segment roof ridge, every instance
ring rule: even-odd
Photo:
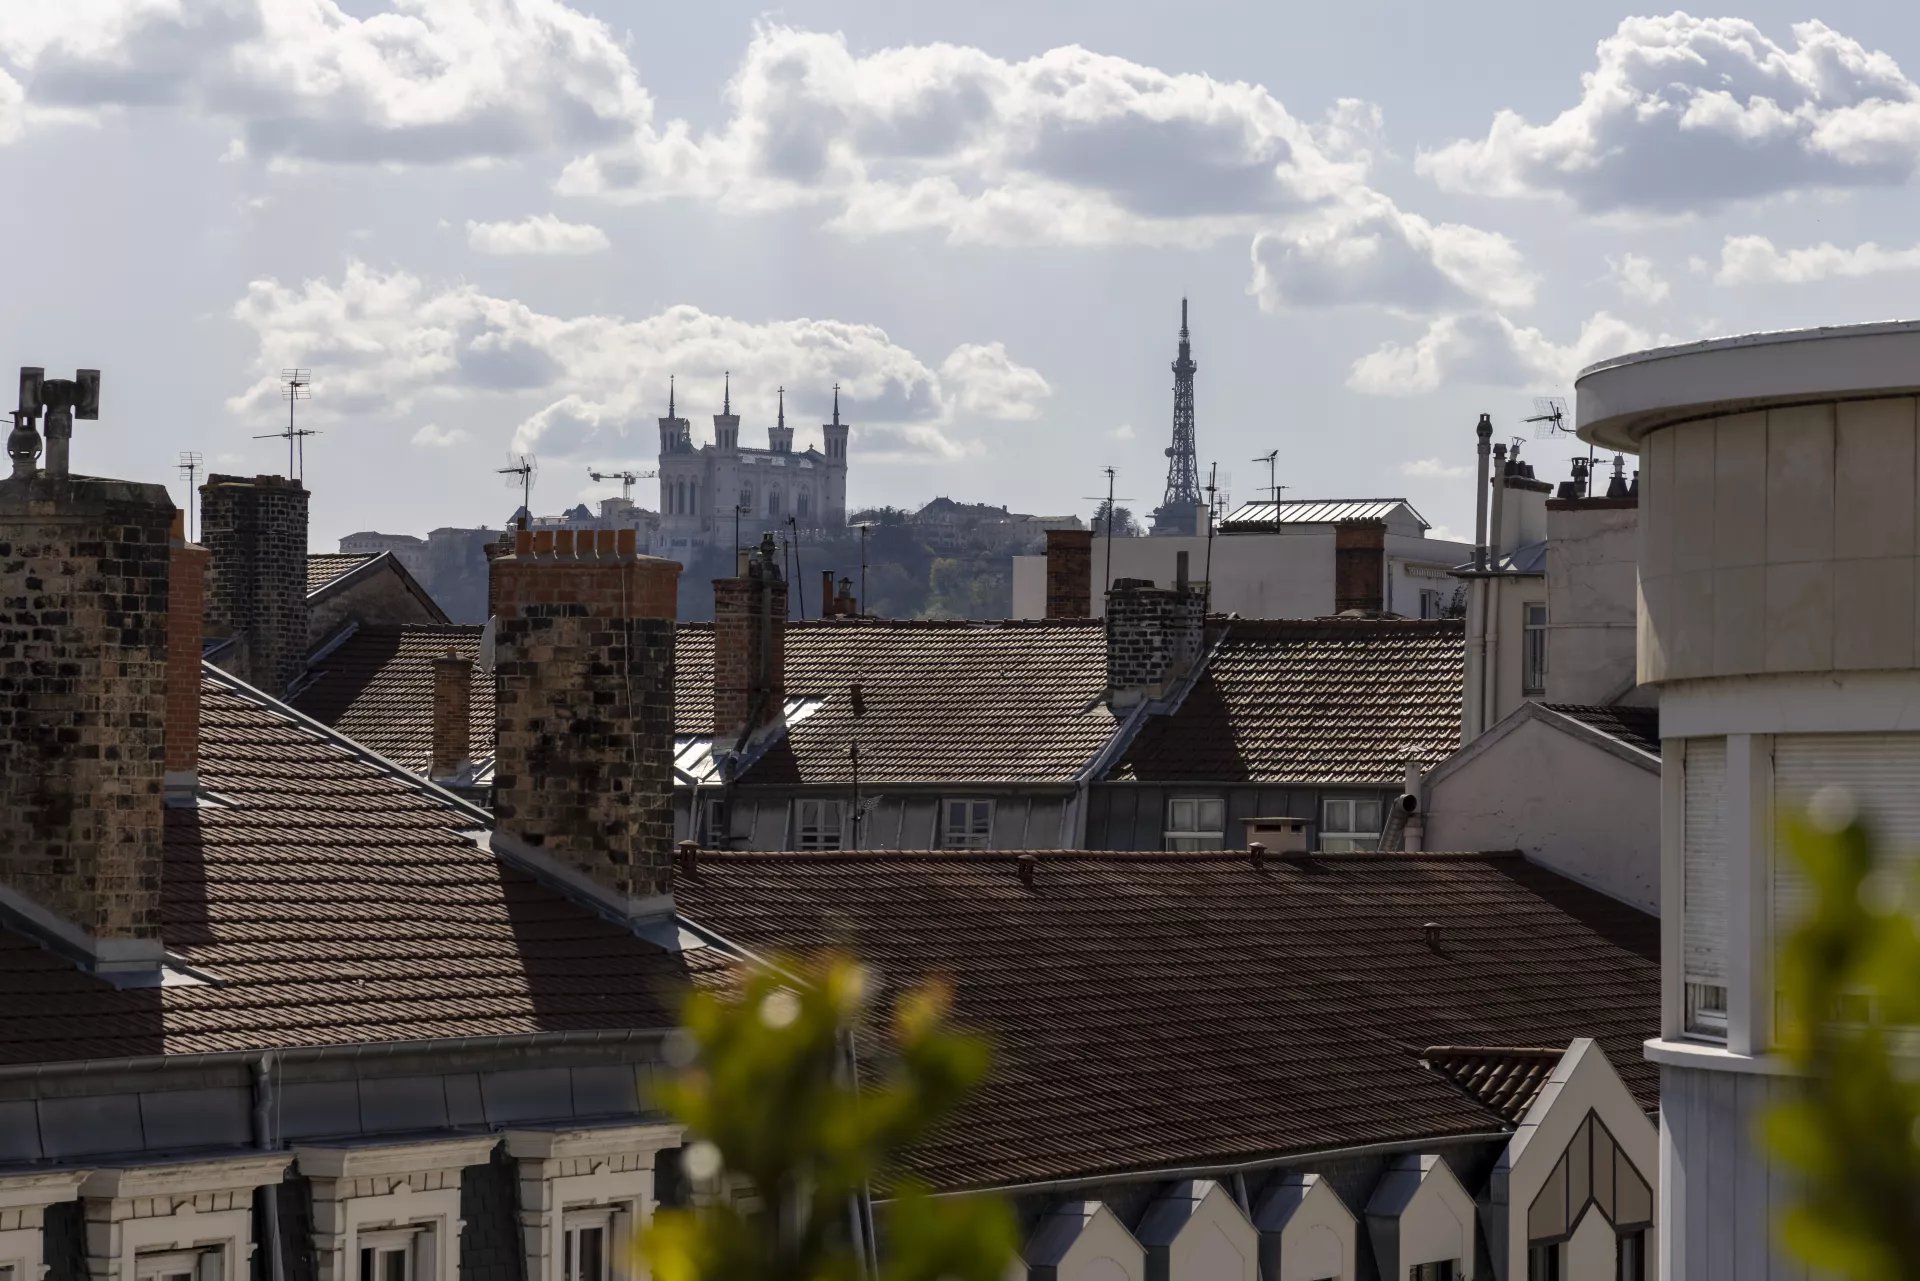
[[[1180,865],[1215,864],[1249,864],[1250,857],[1246,850],[1194,851],[1143,850],[1096,850],[1049,848],[989,850],[951,850],[883,849],[855,850],[725,850],[702,848],[696,852],[700,861],[714,859],[730,862],[909,862],[945,864],[996,863],[1030,857],[1079,862],[1161,862]],[[1377,863],[1402,863],[1424,861],[1510,860],[1524,857],[1519,850],[1457,851],[1392,851],[1364,850],[1334,853],[1311,852],[1267,855],[1267,865],[1358,862]]]

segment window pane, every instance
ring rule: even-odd
[[[1355,801],[1356,825],[1351,831],[1378,832],[1381,827],[1381,808],[1379,800]]]
[[[1200,830],[1214,832],[1221,831],[1224,826],[1224,800],[1211,799],[1200,802]]]
[[[410,1252],[404,1249],[381,1250],[381,1281],[407,1281],[409,1271],[408,1267]]]
[[[360,1256],[360,1264],[359,1273],[360,1281],[380,1281],[376,1271],[376,1250],[362,1248],[359,1252]]]
[[[1323,806],[1323,829],[1332,832],[1349,832],[1354,830],[1351,825],[1351,802],[1343,799],[1327,799]]]
[[[1189,831],[1194,830],[1193,816],[1194,812],[1194,802],[1182,799],[1170,800],[1168,827],[1170,831]]]
[[[576,1281],[601,1281],[604,1254],[603,1245],[604,1229],[594,1227],[579,1230],[578,1267],[579,1271]]]

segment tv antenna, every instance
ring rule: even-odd
[[[1572,434],[1575,429],[1566,424],[1567,405],[1563,398],[1555,396],[1543,396],[1533,398],[1534,414],[1522,420],[1535,426],[1535,438],[1545,439],[1559,433]]]
[[[509,466],[497,469],[497,474],[516,477],[522,492],[521,512],[524,520],[531,521],[530,496],[533,479],[537,471],[537,461],[532,454],[521,453],[516,455],[510,454]],[[507,483],[511,485],[516,482],[511,480]]]
[[[194,496],[196,488],[196,478],[202,466],[202,456],[199,452],[183,451],[179,454],[177,469],[185,476],[187,483],[187,498],[186,541],[192,542],[193,526]]]
[[[633,486],[639,479],[654,478],[659,474],[657,470],[645,470],[641,471],[625,470],[609,472],[602,472],[589,468],[589,476],[594,482],[601,483],[617,480],[622,484],[622,500],[630,503]]]
[[[1278,452],[1277,448],[1264,455],[1250,460],[1255,463],[1265,463],[1269,473],[1269,484],[1267,491],[1273,506],[1273,523],[1277,528],[1280,523],[1280,511],[1279,506],[1280,496],[1284,488],[1276,484],[1277,458]]]
[[[289,456],[288,469],[289,479],[304,480],[304,437],[320,434],[317,430],[296,428],[295,409],[299,401],[311,399],[311,374],[309,369],[303,368],[284,368],[281,373],[283,398],[289,403],[289,417],[286,429],[280,432],[257,435],[254,439],[285,438],[288,442]]]
[[[1104,593],[1110,593],[1112,584],[1111,563],[1113,529],[1118,501],[1138,501],[1131,498],[1115,498],[1115,487],[1117,472],[1114,467],[1108,466],[1102,469],[1108,480],[1108,492],[1103,500],[1098,496],[1081,496],[1086,500],[1105,501],[1106,523],[1105,556],[1105,584]]]

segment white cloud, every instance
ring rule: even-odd
[[[1403,476],[1424,479],[1456,480],[1468,475],[1469,469],[1465,464],[1450,465],[1437,458],[1424,458],[1403,462],[1399,469]]]
[[[1810,188],[1903,183],[1920,163],[1920,90],[1888,54],[1870,49],[1814,20],[1793,25],[1791,46],[1778,44],[1752,23],[1738,18],[1697,18],[1679,12],[1659,17],[1630,17],[1598,45],[1596,67],[1583,76],[1580,100],[1551,120],[1536,124],[1507,109],[1497,113],[1485,139],[1463,140],[1417,158],[1417,167],[1451,191],[1504,196],[1561,195],[1588,212],[1642,211],[1675,215],[1734,200]]]
[[[941,381],[952,389],[961,411],[1002,420],[1030,420],[1038,417],[1040,405],[1051,393],[1051,388],[1037,370],[1013,362],[1000,341],[987,344],[962,344],[943,361],[940,370]]]
[[[466,225],[469,247],[478,252],[497,255],[577,255],[601,252],[610,248],[610,240],[599,227],[588,224],[569,223],[549,214],[532,216],[518,221],[479,222],[469,220]]]
[[[1835,278],[1850,278],[1920,270],[1920,246],[1899,249],[1883,247],[1869,241],[1848,249],[1826,242],[1812,246],[1781,251],[1764,235],[1727,236],[1722,246],[1720,264],[1713,281],[1721,285],[1804,283]]]
[[[618,446],[649,453],[655,448],[654,419],[664,414],[668,376],[677,373],[679,412],[692,420],[718,408],[722,373],[733,371],[733,407],[749,422],[774,420],[775,387],[785,384],[790,421],[825,420],[832,384],[841,383],[843,411],[855,424],[854,446],[865,460],[954,458],[978,446],[954,433],[957,419],[1030,406],[1047,385],[1037,373],[1013,362],[998,344],[962,346],[936,370],[874,326],[818,318],[748,323],[681,305],[638,319],[601,315],[555,316],[467,285],[435,287],[415,276],[351,262],[338,280],[309,280],[293,287],[272,279],[252,281],[233,313],[258,339],[257,381],[228,402],[235,414],[265,416],[278,404],[278,369],[295,364],[312,367],[318,389],[312,409],[324,417],[408,414],[423,406],[490,397],[539,406],[519,421],[512,447],[563,458],[602,454]]]
[[[1650,258],[1627,252],[1618,259],[1608,258],[1609,277],[1622,296],[1629,301],[1650,305],[1656,305],[1666,300],[1671,291],[1670,285],[1660,274]]]
[[[1436,224],[1400,209],[1384,195],[1364,191],[1335,206],[1297,217],[1281,227],[1259,233],[1252,241],[1253,280],[1250,288],[1266,311],[1292,306],[1372,305],[1423,312],[1466,305],[1523,306],[1532,303],[1538,280],[1512,242],[1503,236],[1455,223]]]
[[[1429,393],[1448,383],[1528,389],[1564,385],[1583,367],[1609,357],[1670,341],[1670,337],[1653,335],[1603,311],[1588,318],[1571,344],[1555,344],[1536,328],[1518,326],[1496,312],[1438,316],[1413,343],[1388,343],[1352,363],[1346,384],[1353,390],[1370,395],[1405,396]]]
[[[607,145],[650,119],[652,104],[623,48],[607,25],[557,0],[397,0],[363,18],[346,13],[332,0],[63,0],[59,5],[28,2],[0,5],[0,56],[23,84],[26,120],[91,120],[113,110],[170,109],[231,122],[239,129],[237,153],[280,162],[425,163],[495,159],[555,147],[581,149]],[[6,86],[0,83],[0,139],[8,119]]]
[[[466,443],[470,440],[469,434],[462,428],[443,428],[431,422],[420,427],[411,438],[411,442],[415,447],[430,448],[447,448]]]
[[[1365,103],[1342,102],[1319,127],[1297,120],[1262,86],[1160,70],[1070,45],[1014,62],[963,46],[930,43],[855,54],[841,35],[762,25],[727,89],[728,119],[709,133],[681,121],[639,127],[628,141],[575,160],[562,175],[560,190],[632,201],[694,195],[737,210],[820,202],[836,208],[831,224],[852,235],[934,228],[953,240],[993,243],[1206,242],[1280,213],[1321,203],[1361,181],[1377,116]]]
[[[1135,428],[1130,424],[1121,424],[1111,430],[1109,434],[1113,439],[1121,441],[1130,441],[1135,439],[1137,434]]]

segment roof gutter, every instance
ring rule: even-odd
[[[1202,1178],[1215,1178],[1302,1164],[1328,1162],[1410,1151],[1428,1151],[1438,1144],[1459,1145],[1512,1139],[1512,1129],[1396,1140],[1255,1159],[1241,1162],[1152,1168],[1034,1182],[1009,1183],[933,1192],[936,1197],[958,1197],[993,1193],[1020,1194],[1067,1191],[1114,1184]]]

